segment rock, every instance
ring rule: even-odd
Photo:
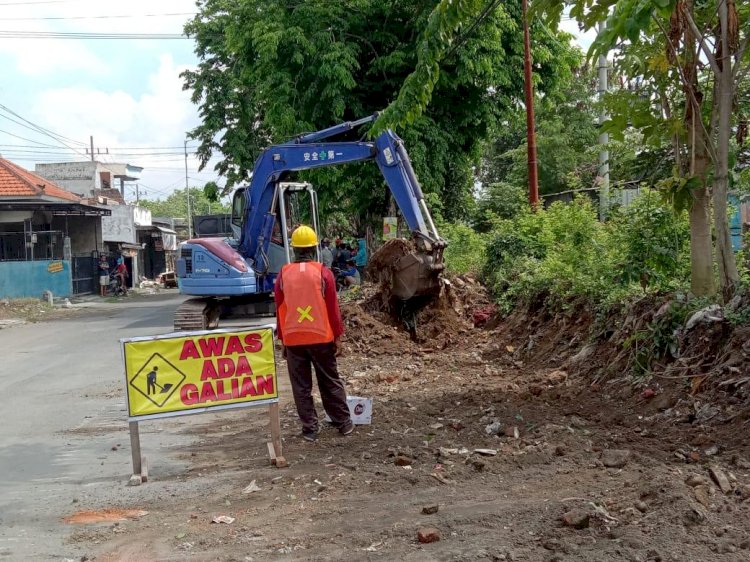
[[[688,486],[693,487],[708,483],[707,479],[701,475],[691,474],[686,477],[685,482]]]
[[[550,385],[555,386],[561,384],[566,381],[568,377],[568,372],[561,370],[554,370],[548,374],[545,378],[545,382]]]
[[[694,495],[697,501],[706,508],[710,508],[710,489],[708,485],[702,484],[697,486],[693,488]]]
[[[441,537],[440,536],[440,531],[433,527],[427,527],[418,529],[417,535],[418,541],[423,544],[427,544],[439,541]]]
[[[561,519],[565,526],[581,529],[588,528],[590,523],[590,514],[586,510],[580,509],[573,509],[564,514]]]
[[[138,474],[133,474],[130,478],[128,484],[128,486],[140,486],[142,483],[142,476]]]
[[[623,450],[609,449],[603,451],[600,458],[604,466],[608,468],[623,468],[629,461],[631,453],[629,450]]]
[[[520,435],[519,429],[515,426],[510,426],[512,427],[508,427],[504,430],[504,434],[507,438],[508,437],[516,439],[519,439]]]
[[[456,448],[450,448],[440,447],[439,450],[439,455],[442,457],[447,457],[453,455],[458,454],[459,450]]]
[[[706,513],[702,506],[695,504],[691,504],[690,508],[686,511],[685,518],[688,524],[698,524],[703,523],[706,519]]]
[[[495,449],[475,449],[473,452],[480,455],[485,456],[493,456],[497,455],[497,450]]]
[[[648,509],[648,505],[643,501],[638,501],[634,504],[636,509],[642,513],[645,513]]]
[[[710,476],[719,487],[724,494],[730,493],[732,490],[732,486],[724,472],[717,466],[713,464],[709,469]]]
[[[410,466],[412,463],[414,461],[410,458],[406,456],[402,455],[399,455],[394,458],[394,464],[397,466]]]
[[[502,425],[499,421],[495,421],[485,426],[485,432],[489,435],[498,435],[502,430]]]
[[[716,303],[694,313],[686,323],[685,330],[687,332],[691,330],[699,323],[704,323],[719,322],[723,320],[723,314],[722,307]]]
[[[256,480],[252,480],[250,484],[243,489],[242,492],[244,494],[248,494],[259,491],[262,489],[256,484]]]
[[[435,505],[426,506],[422,508],[422,514],[429,515],[437,513],[439,509],[439,505],[437,504],[433,504]]]
[[[225,515],[220,515],[212,518],[211,522],[219,524],[220,523],[228,524],[232,524],[235,520],[233,517]]]

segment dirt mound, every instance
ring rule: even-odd
[[[484,287],[470,276],[455,278],[444,286],[439,297],[430,300],[418,310],[410,312],[410,317],[404,321],[398,309],[394,309],[390,300],[384,297],[382,286],[365,285],[352,298],[342,297],[342,314],[347,331],[346,339],[359,350],[370,350],[374,353],[409,353],[417,350],[432,351],[466,343],[470,340],[472,330],[494,311],[494,307]],[[409,326],[412,322],[415,328],[414,334],[410,334]]]
[[[378,278],[378,272],[391,268],[400,258],[410,253],[415,249],[413,243],[403,239],[393,239],[385,242],[370,258],[367,268],[368,273],[374,278]]]

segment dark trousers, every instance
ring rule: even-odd
[[[291,346],[286,348],[287,355],[286,359],[295,402],[299,416],[305,431],[318,431],[318,419],[312,396],[312,366],[314,368],[324,408],[335,427],[340,427],[350,421],[350,415],[346,399],[346,391],[338,372],[334,343],[301,346]]]

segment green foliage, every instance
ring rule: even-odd
[[[546,96],[538,102],[536,118],[538,172],[540,193],[547,194],[593,186],[598,167],[598,133],[595,116],[594,100],[596,95],[594,74],[587,69],[580,69],[558,90],[555,99]],[[503,182],[527,190],[528,179],[525,110],[519,106],[509,121],[496,134],[485,150],[480,176],[482,181],[488,184]]]
[[[452,274],[470,274],[475,275],[479,274],[485,261],[486,237],[484,237],[468,226],[458,223],[444,223],[439,226],[440,235],[447,240],[449,244],[445,251],[445,260],[448,271]]]
[[[617,249],[617,258],[615,268],[621,284],[639,283],[644,290],[651,286],[660,291],[669,291],[686,285],[689,281],[690,270],[689,229],[686,213],[675,214],[670,205],[666,204],[658,193],[648,190],[625,209],[618,209],[613,212],[608,227],[611,233],[611,242]]]
[[[488,232],[498,220],[506,220],[517,216],[527,204],[528,197],[525,187],[504,182],[490,184],[483,188],[474,213],[473,222],[475,228],[480,232]]]
[[[154,216],[158,216],[174,218],[187,218],[188,214],[188,209],[186,191],[178,189],[171,193],[166,199],[160,200],[153,200],[141,199],[139,205],[150,210]],[[211,201],[207,198],[203,189],[192,187],[189,191],[192,216],[212,214],[222,214],[231,212],[230,208],[228,204],[220,201],[218,203]]]
[[[472,208],[473,167],[477,164],[482,144],[510,112],[515,112],[523,96],[523,43],[519,32],[520,0],[501,4],[458,42],[452,42],[456,33],[468,31],[478,12],[488,4],[477,0],[426,0],[412,3],[395,0],[353,0],[329,2],[318,0],[198,0],[198,15],[184,27],[187,34],[195,38],[199,67],[184,73],[185,88],[192,91],[192,100],[199,105],[202,122],[190,135],[200,141],[198,153],[204,165],[217,151],[224,156],[215,169],[227,179],[227,190],[248,178],[260,149],[305,131],[314,130],[381,111],[397,100],[383,115],[376,126],[394,125],[404,140],[425,192],[436,194],[443,204],[443,216],[451,221],[467,217]],[[299,173],[318,188],[322,213],[350,217],[354,228],[377,223],[388,208],[389,198],[377,167],[352,165]],[[532,30],[535,47],[535,74],[539,91],[553,98],[579,59],[564,33],[553,33],[538,23]],[[358,131],[340,140],[355,140],[368,131]]]
[[[206,199],[212,203],[217,203],[220,199],[220,190],[218,185],[214,182],[209,182],[203,187],[203,192]]]
[[[684,287],[689,275],[688,230],[685,217],[677,216],[656,194],[648,193],[637,199],[631,207],[616,211],[609,223],[600,223],[597,218],[597,211],[587,197],[580,197],[570,204],[556,202],[548,208],[535,213],[524,211],[512,219],[497,221],[488,239],[483,277],[506,312],[518,304],[546,307],[557,310],[583,303],[602,308],[647,288],[663,291]]]

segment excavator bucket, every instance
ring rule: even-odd
[[[402,301],[407,301],[414,298],[436,295],[440,292],[440,276],[444,268],[443,259],[443,244],[424,244],[422,240],[418,245],[401,239],[387,241],[378,251],[373,254],[368,267],[369,273],[384,284],[389,286],[391,296]]]

